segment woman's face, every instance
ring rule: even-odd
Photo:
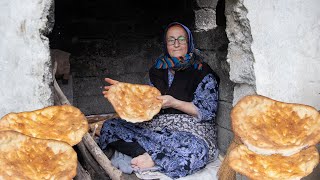
[[[166,36],[167,49],[168,53],[171,57],[179,57],[183,56],[183,57],[187,54],[188,50],[188,37],[186,31],[179,25],[174,25],[168,29]]]

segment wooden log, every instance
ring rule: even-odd
[[[70,103],[60,88],[56,80],[54,78],[54,83],[55,95],[58,99],[57,98],[58,102],[55,102],[55,104],[59,104],[61,105],[66,104],[71,105]]]
[[[107,120],[108,119],[110,119],[120,117],[115,113],[111,113],[107,114],[97,115],[92,115],[86,116],[87,119],[89,124],[96,123]]]
[[[107,158],[103,152],[90,135],[89,133],[86,133],[83,138],[82,140],[85,145],[92,155],[104,170],[105,170],[112,180],[121,180],[122,172],[113,166],[112,167],[111,161]]]
[[[231,151],[238,146],[242,144],[242,143],[239,137],[235,136],[232,142],[229,146],[226,154],[218,171],[217,175],[219,178],[219,180],[236,180],[236,173],[229,165],[229,161],[228,156]]]
[[[74,176],[74,180],[91,180],[91,176],[90,175],[82,166],[79,162],[78,160],[77,171],[77,173],[75,177]]]
[[[92,156],[91,154],[86,147],[82,141],[81,142],[77,144],[77,147],[80,152],[81,152],[81,156],[84,160],[94,171],[97,176],[102,179],[107,179],[108,176],[106,172],[104,172],[104,171],[97,162]]]
[[[55,102],[56,100],[55,104],[60,105],[66,104],[71,105],[71,104],[67,98],[62,91],[55,78],[53,78],[54,82],[55,98]],[[57,69],[57,62],[54,63],[53,73],[55,74]]]
[[[79,144],[83,142],[84,143],[86,148],[90,151],[91,154],[94,158],[100,165],[105,172],[106,173],[107,173],[112,180],[121,180],[121,178],[122,172],[113,166],[112,166],[111,162],[98,146],[93,139],[89,134],[90,133],[86,133],[82,140]],[[62,91],[54,76],[54,89],[60,105],[65,104],[72,105]],[[55,62],[53,70],[53,74],[57,73],[56,72],[57,64]]]

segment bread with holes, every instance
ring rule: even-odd
[[[152,119],[155,115],[159,113],[162,105],[162,101],[156,98],[161,95],[160,91],[156,88],[148,85],[145,85],[126,83],[119,82],[113,85],[112,85],[110,89],[108,90],[106,95],[108,100],[112,105],[117,113],[121,118],[125,120],[133,123],[147,121]]]
[[[77,162],[77,155],[73,148],[68,144],[61,141],[41,139],[36,138],[24,135],[15,131],[0,131],[0,179],[20,180],[43,179],[49,179],[70,180],[76,176]]]
[[[290,156],[282,156],[278,154],[270,155],[263,155],[257,154],[251,151],[244,145],[240,145],[231,151],[228,157],[230,167],[236,171],[248,177],[253,180],[298,180],[312,173],[313,169],[316,167],[319,162],[319,154],[316,147],[312,146],[306,149],[300,151],[300,152]]]
[[[318,111],[313,107],[306,105],[281,102],[259,95],[251,95],[243,98],[235,105],[231,112],[232,126],[234,133],[241,138],[243,142],[250,150],[260,154],[268,155],[277,153],[285,156],[289,156],[300,151],[304,148],[315,145],[320,141],[320,116]]]
[[[69,105],[63,105],[59,106],[51,106],[33,111],[27,112],[14,113],[10,113],[1,118],[0,123],[0,131],[9,130],[13,130],[24,134],[30,136],[43,139],[49,139],[58,140],[66,142],[72,146],[78,143],[82,140],[83,135],[88,131],[88,123],[86,118],[82,112],[77,108],[73,106]]]

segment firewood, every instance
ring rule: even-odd
[[[232,149],[233,149],[239,145],[239,144],[243,144],[242,143],[239,137],[234,137],[233,141],[232,142],[229,146],[226,154],[222,162],[217,174],[219,180],[236,180],[236,172],[229,166],[228,161],[228,155]]]
[[[82,140],[85,145],[92,155],[104,170],[105,170],[112,180],[120,180],[121,178],[122,172],[113,166],[112,166],[111,162],[105,155],[101,149],[92,138],[88,132],[87,134],[85,134]]]
[[[77,173],[77,174],[74,179],[75,180],[90,180],[92,179],[90,175],[82,166],[79,162],[78,160]]]
[[[104,178],[108,177],[107,173],[103,171],[103,170],[97,162],[95,158],[92,156],[90,152],[87,148],[82,141],[81,142],[77,144],[77,147],[81,153],[81,155],[84,160],[94,171],[99,178],[106,179]]]
[[[109,175],[112,180],[120,180],[122,176],[122,172],[116,168],[112,166],[111,162],[102,151],[98,146],[93,139],[89,134],[90,133],[86,133],[82,140],[79,144],[83,142],[84,142],[86,148],[88,148],[91,154],[94,158],[100,165],[105,172]],[[59,105],[66,104],[72,105],[71,104],[66,97],[60,88],[55,78],[54,79],[54,90],[59,101],[58,102]],[[55,63],[54,66],[53,70],[54,74],[56,73],[57,63]]]

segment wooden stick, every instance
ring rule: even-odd
[[[54,65],[53,72],[54,88],[57,98],[58,96],[59,104],[61,105],[66,104],[71,105],[71,104],[67,98],[62,91],[55,78],[56,68],[57,70],[57,63],[56,61]]]
[[[81,156],[84,158],[85,162],[86,163],[94,170],[99,177],[104,179],[104,178],[108,177],[107,173],[102,169],[90,152],[86,147],[82,141],[81,142],[77,144],[77,147],[81,153]]]
[[[77,173],[74,179],[75,180],[91,180],[91,176],[90,175],[82,166],[79,162],[78,160],[77,171]]]
[[[229,146],[226,154],[222,162],[217,174],[219,180],[235,180],[236,178],[236,173],[229,165],[229,161],[228,156],[231,150],[238,146],[238,145],[242,144],[240,138],[235,136],[232,142]]]
[[[92,133],[92,138],[94,138],[96,131],[98,127],[98,124],[95,124],[94,127],[94,129]]]
[[[122,172],[113,166],[112,166],[111,162],[106,156],[100,148],[92,138],[89,133],[86,133],[83,138],[82,140],[87,148],[90,152],[92,155],[104,170],[105,170],[112,180],[120,180],[121,178]]]
[[[98,146],[95,142],[92,137],[90,137],[89,133],[86,133],[84,138],[82,140],[86,139],[83,142],[90,152],[91,154],[94,158],[100,165],[110,177],[113,180],[120,180],[120,178],[122,174],[122,172],[116,168],[112,166],[111,162]],[[56,95],[57,95],[61,105],[64,104],[66,104],[71,105],[71,104],[60,88],[54,76],[53,76],[54,84],[54,88]],[[55,62],[53,70],[53,74],[55,75],[56,70],[57,66],[57,63]],[[92,178],[88,179],[89,180]]]

